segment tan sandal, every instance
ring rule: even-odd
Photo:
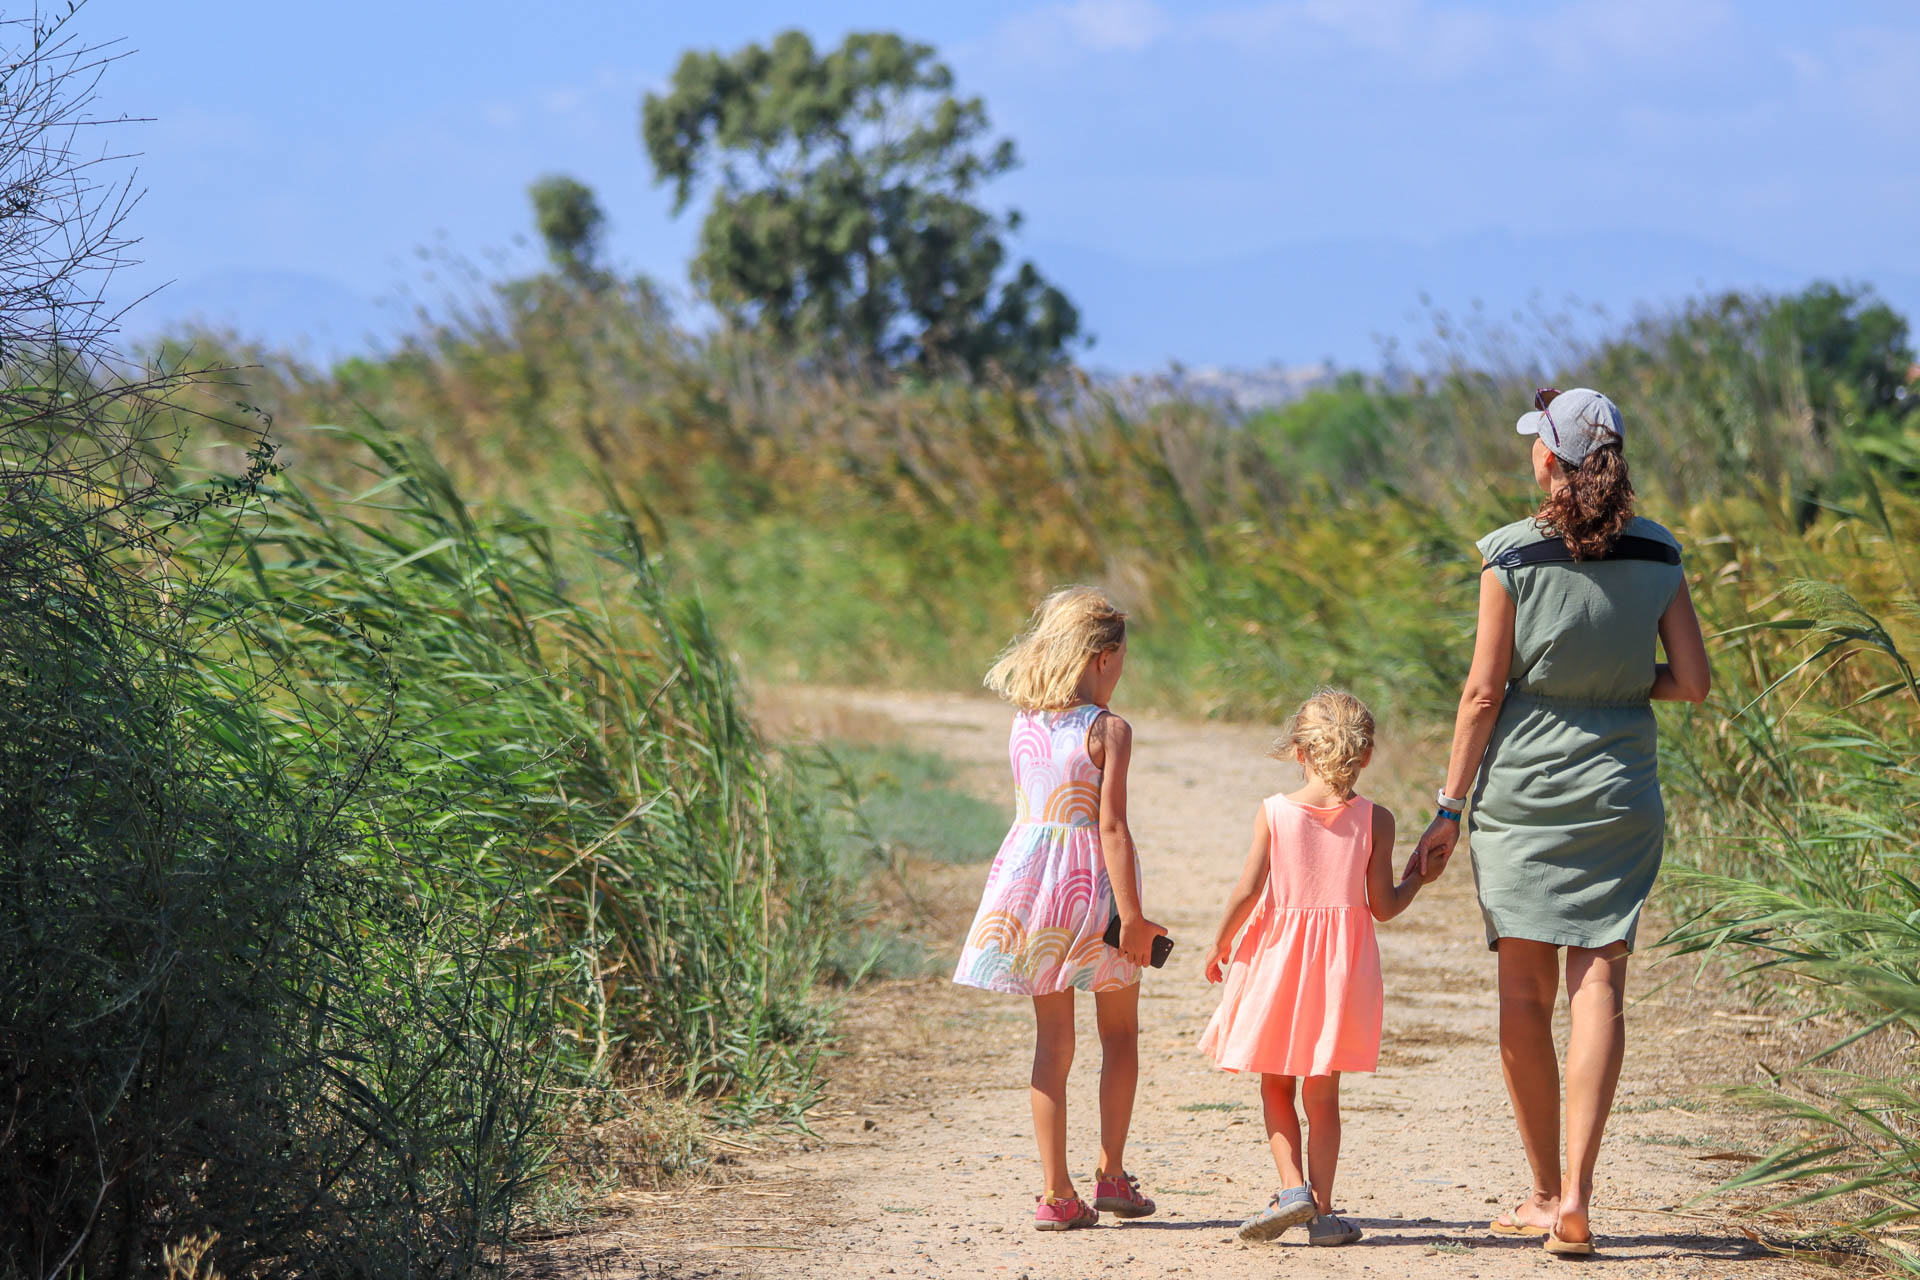
[[[1502,1217],[1488,1223],[1488,1229],[1491,1234],[1504,1237],[1538,1238],[1549,1235],[1549,1228],[1520,1223],[1516,1219],[1519,1205]]]
[[[1580,1241],[1567,1241],[1558,1236],[1557,1230],[1548,1234],[1543,1246],[1548,1253],[1561,1258],[1591,1257],[1596,1252],[1592,1240]]]

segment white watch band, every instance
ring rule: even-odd
[[[1466,806],[1466,801],[1462,798],[1449,797],[1443,790],[1436,793],[1436,797],[1439,807],[1455,813],[1463,812]]]

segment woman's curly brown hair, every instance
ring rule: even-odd
[[[1547,533],[1563,538],[1574,560],[1596,559],[1607,554],[1634,517],[1635,495],[1621,446],[1613,444],[1592,451],[1578,466],[1565,468],[1566,485],[1546,497],[1535,516],[1536,523]]]

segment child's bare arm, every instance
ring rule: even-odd
[[[1270,857],[1270,829],[1264,807],[1255,816],[1253,836],[1242,873],[1230,896],[1218,932],[1202,966],[1209,982],[1218,982],[1234,938],[1245,923],[1263,889],[1267,877]]]
[[[1167,931],[1144,917],[1138,886],[1137,855],[1127,820],[1127,777],[1131,748],[1131,728],[1125,720],[1110,713],[1097,718],[1093,730],[1101,756],[1096,762],[1102,769],[1099,825],[1102,854],[1121,924],[1120,951],[1137,964],[1149,963],[1153,938]]]
[[[1421,880],[1411,872],[1396,883],[1393,879],[1393,848],[1396,826],[1393,814],[1382,806],[1374,805],[1372,817],[1372,845],[1367,871],[1368,906],[1376,921],[1386,922],[1399,914],[1413,901],[1421,886]]]

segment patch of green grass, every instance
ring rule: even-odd
[[[916,938],[901,935],[896,931],[882,927],[857,929],[830,947],[825,960],[824,977],[848,986],[860,981],[925,977],[951,970],[952,957],[935,954]]]
[[[1223,1102],[1199,1102],[1179,1105],[1178,1110],[1185,1112],[1229,1112],[1247,1109],[1247,1104],[1236,1101],[1227,1101]]]
[[[939,755],[895,744],[833,743],[828,748],[851,782],[860,815],[873,839],[890,854],[903,853],[948,863],[980,862],[992,858],[1006,834],[1010,807],[988,803],[959,786],[952,765]]]
[[[888,1213],[908,1215],[918,1215],[925,1211],[919,1206],[904,1206],[882,1205],[882,1210]]]
[[[1161,1187],[1157,1189],[1158,1194],[1165,1195],[1194,1196],[1211,1196],[1217,1194],[1217,1189],[1182,1188],[1174,1187]]]
[[[1654,1145],[1683,1148],[1717,1147],[1722,1144],[1713,1138],[1687,1135],[1643,1134],[1639,1135],[1629,1135],[1627,1140],[1643,1145]]]
[[[1459,1242],[1444,1241],[1430,1244],[1427,1250],[1428,1254],[1442,1254],[1452,1256],[1469,1255],[1472,1251],[1472,1246]]]
[[[1635,1114],[1666,1110],[1677,1110],[1692,1113],[1706,1111],[1708,1104],[1705,1100],[1690,1098],[1661,1098],[1635,1101],[1617,1105],[1613,1109],[1615,1114]]]

